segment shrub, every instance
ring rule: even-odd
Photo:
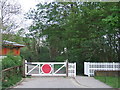
[[[18,82],[22,79],[22,72],[21,74],[20,70],[16,69],[2,73],[2,75],[4,78],[3,77],[2,88],[3,90],[11,86],[12,86]],[[22,65],[22,58],[19,56],[6,55],[8,56],[3,59],[2,60],[2,69],[4,69],[8,68]]]
[[[19,56],[17,56],[7,55],[7,57],[3,59],[2,60],[2,69],[4,69],[16,66],[22,65],[22,58]]]
[[[19,75],[15,75],[8,78],[7,77],[5,81],[7,82],[2,82],[2,89],[4,90],[8,88],[9,87],[14,85],[22,79],[22,77],[19,73]]]

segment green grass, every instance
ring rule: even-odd
[[[120,77],[111,77],[99,76],[95,76],[94,78],[99,80],[114,88],[120,88]]]
[[[14,85],[22,79],[22,76],[20,75],[16,75],[12,76],[10,78],[6,78],[4,81],[3,83],[2,81],[2,88],[3,90],[9,87]]]

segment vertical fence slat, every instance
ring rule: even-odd
[[[40,67],[41,64],[38,65],[39,75],[41,72],[41,67],[40,69],[41,65]]]
[[[76,77],[76,63],[74,63],[74,77]]]

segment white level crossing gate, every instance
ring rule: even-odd
[[[25,60],[25,75],[38,76],[64,76],[75,77],[76,75],[76,63],[61,62],[27,62],[27,60]]]

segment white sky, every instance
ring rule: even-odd
[[[43,3],[41,2],[51,2],[55,0],[18,0],[18,2],[20,2],[22,8],[25,12],[29,11],[30,8],[35,8],[35,5],[39,3],[39,2]]]
[[[28,27],[32,24],[32,20],[23,21],[25,20],[23,19],[22,18],[24,18],[24,14],[28,12],[30,9],[31,8],[35,8],[35,5],[39,3],[50,2],[55,1],[53,0],[17,0],[19,4],[20,2],[21,6],[22,12],[20,16],[21,16],[21,18],[20,20],[22,20],[21,27],[23,27],[25,30],[25,32],[28,32],[27,27]]]
[[[21,25],[20,29],[22,26],[25,30],[25,32],[28,32],[27,27],[28,27],[32,24],[32,20],[26,20],[28,21],[24,20],[24,14],[28,12],[30,9],[31,8],[35,8],[35,5],[39,3],[38,0],[18,0],[18,3],[22,4],[21,5],[21,7],[22,11],[20,17],[21,15],[21,19],[20,20],[24,21],[19,25]],[[18,19],[17,18],[17,20],[18,20]]]
[[[22,8],[25,12],[29,11],[30,8],[34,8],[37,3],[38,3],[37,0],[19,0],[20,3]]]

